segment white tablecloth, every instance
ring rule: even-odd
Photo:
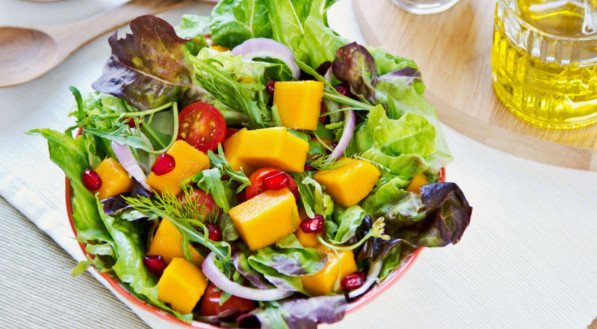
[[[597,173],[558,168],[521,159],[484,146],[445,127],[446,135],[456,159],[448,168],[448,179],[459,183],[474,207],[473,219],[462,241],[457,246],[425,251],[405,277],[375,301],[332,328],[586,328],[597,315]],[[66,116],[74,102],[67,88],[71,84],[86,90],[99,74],[110,51],[104,36],[81,50],[45,77],[23,86],[0,89],[0,193],[5,200],[0,200],[0,310],[1,328],[32,328],[92,327],[115,328],[145,327],[144,323],[88,274],[73,279],[68,274],[81,255],[68,226],[64,208],[63,175],[48,159],[45,143],[41,138],[24,135],[27,130],[36,127],[64,128],[72,123]],[[12,0],[0,0],[0,25],[23,25],[64,22],[81,18],[122,1],[89,1],[75,0],[43,4]],[[345,36],[362,42],[350,2],[343,0],[332,10],[331,23]],[[189,9],[167,13],[163,16],[175,24],[183,12],[204,12],[209,9],[198,4]],[[145,322],[156,327],[163,326],[149,315],[134,309]]]

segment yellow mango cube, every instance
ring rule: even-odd
[[[269,128],[252,130],[243,129],[228,139],[224,145],[229,147],[225,152],[226,156],[230,163],[238,167],[244,165],[254,168],[269,166],[275,167],[285,171],[296,172],[303,172],[309,146],[307,142],[292,134],[284,127]]]
[[[127,172],[118,161],[112,158],[105,158],[95,169],[102,181],[101,188],[97,191],[99,199],[103,199],[121,194],[130,191],[132,188],[134,183],[132,178],[130,178]]]
[[[317,233],[306,233],[301,229],[296,230],[296,235],[298,240],[303,247],[310,247],[310,248],[319,246],[320,244],[319,239],[318,241]]]
[[[345,207],[348,207],[357,204],[369,194],[377,182],[380,176],[380,172],[374,165],[367,161],[363,160],[348,158],[339,159],[339,166],[335,168],[317,172],[314,176],[315,180],[325,187],[327,192],[335,202]]]
[[[182,258],[174,258],[171,263],[167,266],[158,282],[158,299],[163,302],[168,303],[175,310],[184,314],[191,313],[193,309],[203,294],[207,286],[207,279],[199,268]]]
[[[248,131],[244,127],[243,129],[234,134],[224,141],[223,145],[225,156],[227,160],[230,164],[233,170],[237,171],[242,170],[246,175],[253,171],[249,166],[241,161],[238,156],[239,150],[241,145],[242,135],[243,131]]]
[[[147,179],[147,184],[160,193],[171,193],[175,195],[181,191],[181,184],[183,180],[192,176],[204,170],[209,168],[210,162],[208,156],[182,140],[177,140],[167,153],[175,159],[175,166],[173,170],[163,175],[157,175],[152,172]]]
[[[277,108],[282,124],[286,127],[297,130],[315,130],[318,124],[324,88],[324,84],[319,81],[282,81],[275,83],[273,103]]]
[[[166,263],[170,263],[174,258],[184,258],[183,242],[183,238],[179,231],[169,219],[164,218],[160,223],[152,240],[147,255],[159,255],[163,257]],[[190,251],[192,259],[191,262],[196,265],[200,265],[203,260],[203,256],[190,245],[188,247]]]
[[[407,191],[415,193],[420,194],[420,190],[422,186],[427,184],[429,183],[426,176],[421,173],[414,176],[410,183],[407,187]]]
[[[339,282],[348,275],[358,270],[352,251],[339,251],[337,256],[333,251],[322,246],[317,249],[326,252],[327,256],[327,262],[324,268],[320,271],[312,275],[301,277],[304,289],[313,296],[327,295],[335,291],[336,282],[338,282],[338,289],[339,287]]]
[[[296,203],[294,196],[286,187],[280,190],[270,190],[260,194],[230,209],[229,214],[241,237],[251,250],[256,250],[270,245],[280,240],[295,231],[300,224],[300,220]]]

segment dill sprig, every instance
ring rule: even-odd
[[[125,201],[133,208],[138,211],[145,214],[154,214],[162,218],[168,218],[180,232],[184,240],[198,243],[212,251],[221,260],[223,264],[228,264],[230,260],[231,252],[229,243],[224,241],[214,241],[209,239],[209,232],[204,222],[214,221],[213,214],[206,214],[196,202],[186,202],[182,203],[174,194],[158,194],[153,197],[142,196],[134,197],[123,197]],[[183,189],[186,198],[192,200],[191,188]]]
[[[308,165],[309,165],[317,170],[329,170],[338,168],[341,164],[337,161],[332,159],[326,154],[308,154],[307,161]]]
[[[338,245],[328,242],[323,239],[321,235],[318,235],[318,239],[320,243],[329,248],[333,250],[340,251],[348,251],[356,249],[364,243],[371,238],[380,238],[385,241],[389,240],[390,236],[385,233],[385,222],[382,216],[373,223],[372,227],[366,235],[353,245],[346,246]]]

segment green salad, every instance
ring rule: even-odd
[[[456,183],[444,182],[443,169],[452,159],[433,107],[423,98],[425,88],[418,67],[413,61],[343,39],[328,26],[326,13],[334,0],[223,0],[215,6],[210,16],[185,15],[177,28],[156,16],[141,16],[130,22],[131,33],[120,38],[115,32],[109,39],[112,53],[91,92],[83,97],[77,88],[71,87],[76,103],[71,115],[77,123],[63,132],[39,128],[28,132],[46,138],[51,159],[63,170],[69,181],[73,223],[78,241],[84,246],[86,257],[72,272],[79,275],[90,266],[116,277],[135,297],[186,322],[199,321],[223,327],[308,328],[341,320],[352,304],[389,277],[420,247],[442,247],[459,241],[469,223],[472,209]]]

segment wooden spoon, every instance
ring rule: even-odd
[[[43,75],[61,63],[71,54],[82,46],[101,35],[106,33],[127,23],[135,17],[148,14],[156,14],[173,8],[184,3],[184,1],[170,0],[133,0],[120,6],[105,11],[90,17],[74,22],[65,24],[32,28],[10,27],[0,27],[0,87],[6,87],[21,84],[35,79]]]

